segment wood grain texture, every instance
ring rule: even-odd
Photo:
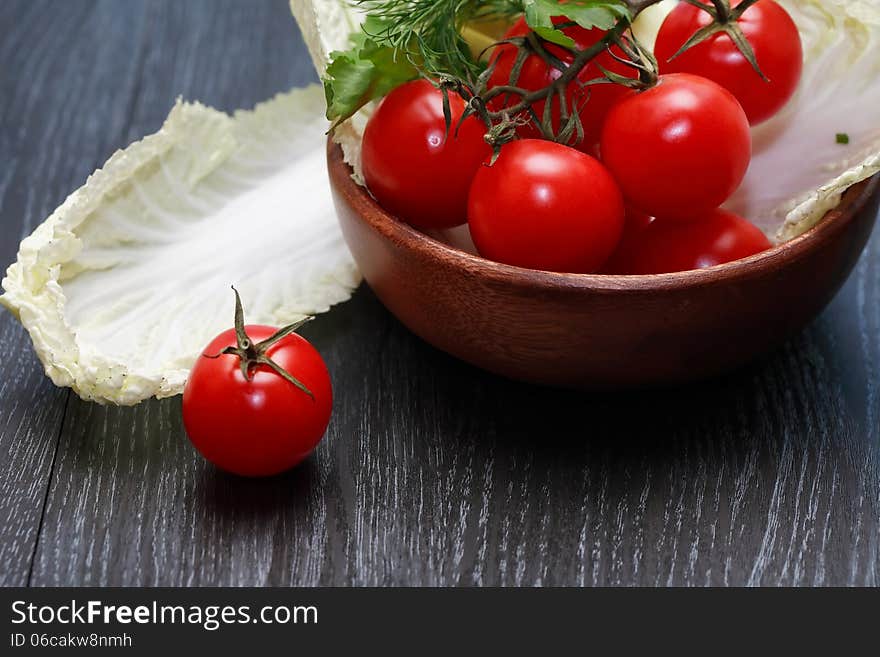
[[[129,11],[108,11],[111,4],[79,1],[64,4],[41,1],[8,1],[0,4],[0,178],[0,216],[3,220],[0,241],[0,265],[4,269],[14,259],[19,241],[34,229],[73,189],[79,186],[115,145],[127,116],[135,76],[123,54],[127,43],[137,32],[139,7],[133,5]],[[42,372],[24,332],[4,310],[0,322],[0,404],[0,544],[0,585],[24,584],[28,581],[43,506],[68,391],[54,388]]]
[[[312,458],[289,474],[265,481],[242,480],[217,472],[193,453],[181,425],[178,399],[152,401],[128,410],[87,404],[52,388],[24,346],[28,339],[6,314],[0,321],[0,348],[16,357],[0,365],[0,495],[1,583],[59,584],[172,585],[258,584],[593,585],[877,585],[880,554],[880,242],[875,236],[851,280],[819,321],[766,360],[726,378],[683,388],[624,395],[563,392],[505,381],[453,360],[417,340],[384,310],[366,288],[303,331],[325,356],[337,391],[330,431]],[[2,3],[0,11],[5,32],[2,75],[3,158],[15,166],[0,172],[0,255],[11,261],[16,242],[115,148],[156,129],[178,93],[232,110],[314,78],[284,2],[186,2],[131,2]],[[40,35],[42,21],[53,21],[58,49],[23,47]]]
[[[68,392],[55,388],[44,376],[37,360],[32,353],[29,340],[11,316],[4,314],[0,319],[0,352],[6,356],[0,362],[0,507],[0,586],[22,586],[28,583],[51,469]]]

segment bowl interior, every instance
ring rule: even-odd
[[[817,225],[798,237],[777,245],[766,251],[744,259],[698,270],[650,275],[573,274],[526,269],[485,259],[478,254],[466,225],[444,230],[421,232],[383,209],[365,188],[352,179],[350,166],[344,161],[342,149],[328,140],[328,164],[334,181],[357,213],[375,229],[402,246],[422,252],[431,257],[453,262],[487,278],[547,288],[562,287],[581,287],[595,289],[667,289],[734,279],[770,268],[782,267],[787,262],[800,259],[846,229],[855,216],[880,190],[880,174],[855,185],[845,192],[839,205],[828,213]]]

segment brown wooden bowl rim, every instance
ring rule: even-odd
[[[376,231],[409,249],[421,252],[432,258],[476,271],[486,278],[511,283],[518,282],[543,289],[577,288],[623,292],[630,290],[642,292],[652,289],[664,290],[722,283],[765,273],[768,269],[777,270],[812,253],[847,227],[880,186],[880,173],[845,190],[840,205],[830,211],[812,228],[801,235],[748,258],[699,270],[649,275],[615,275],[562,273],[528,269],[496,262],[460,250],[417,230],[384,210],[365,188],[354,181],[351,167],[344,161],[341,147],[328,138],[327,157],[331,180],[360,217]]]

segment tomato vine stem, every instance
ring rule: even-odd
[[[460,121],[476,114],[487,126],[486,141],[492,146],[497,158],[501,146],[515,137],[517,127],[526,123],[534,123],[544,138],[568,144],[574,136],[580,142],[584,133],[578,108],[571,106],[567,93],[568,85],[577,84],[583,89],[592,84],[617,83],[632,87],[645,88],[657,82],[657,62],[636,41],[634,36],[626,37],[633,18],[652,5],[658,4],[661,0],[624,0],[630,12],[627,17],[620,18],[601,40],[583,50],[554,43],[554,48],[563,49],[571,55],[570,64],[564,61],[547,47],[547,42],[533,30],[524,36],[510,38],[496,43],[493,47],[511,45],[518,49],[507,84],[486,87],[493,72],[494,62],[475,80],[466,81],[453,77],[441,79],[439,85],[444,95],[444,109],[449,129],[451,120],[448,110],[448,91],[453,90],[466,100],[468,107]],[[632,80],[602,69],[603,75],[585,83],[577,79],[586,66],[606,50],[616,59],[638,70],[640,79]],[[548,66],[558,71],[559,75],[551,84],[539,89],[525,89],[517,86],[519,75],[526,60],[533,55],[538,57]],[[558,135],[554,129],[552,111],[554,101],[559,103]],[[491,102],[503,96],[507,106],[500,109],[491,109]],[[615,45],[630,59],[625,60],[610,50]],[[533,106],[544,101],[543,116],[538,116]],[[557,24],[557,29],[576,27],[576,22]],[[590,102],[587,94],[585,102]]]
[[[315,396],[303,383],[293,376],[267,355],[268,349],[285,337],[293,333],[305,324],[315,318],[309,316],[288,325],[278,330],[269,337],[257,343],[253,342],[246,333],[243,308],[239,293],[233,285],[235,300],[234,328],[237,342],[236,346],[228,346],[216,355],[203,354],[204,358],[215,359],[223,355],[234,355],[238,357],[242,375],[249,382],[252,378],[252,370],[259,365],[268,366],[280,376],[307,394],[314,400]]]
[[[738,23],[743,14],[759,0],[743,0],[736,7],[732,7],[730,0],[712,0],[712,6],[698,0],[683,0],[686,2],[710,14],[713,20],[690,37],[668,61],[674,60],[692,48],[712,38],[720,33],[725,33],[733,42],[760,77],[766,82],[770,81],[759,66],[755,52]]]
[[[567,95],[569,85],[578,84],[582,89],[592,84],[615,83],[643,88],[655,84],[657,76],[656,62],[637,42],[634,36],[625,36],[631,25],[629,19],[622,19],[598,41],[586,49],[569,48],[555,44],[571,53],[572,59],[568,64],[546,47],[546,42],[531,30],[526,36],[507,39],[494,46],[512,45],[519,49],[507,84],[486,88],[495,63],[491,63],[486,71],[473,83],[468,84],[453,78],[441,81],[440,85],[446,95],[451,88],[468,102],[468,108],[461,120],[475,114],[487,125],[486,141],[494,148],[496,158],[501,146],[515,137],[517,126],[530,122],[534,123],[546,139],[567,143],[574,137],[580,142],[584,131],[577,108],[571,107]],[[550,85],[532,91],[517,86],[519,74],[526,59],[534,54],[546,64],[560,72]],[[588,64],[607,50],[614,58],[639,71],[639,80],[632,80],[602,69],[603,75],[587,82],[578,81],[578,77]],[[500,109],[490,109],[492,101],[501,97],[506,100],[516,97],[518,101]],[[552,107],[555,99],[559,104],[559,134],[554,134]],[[648,2],[630,3],[633,15],[660,0],[652,0]],[[545,100],[543,116],[538,116],[533,106]],[[616,45],[629,59],[621,58],[610,50]]]

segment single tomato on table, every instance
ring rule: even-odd
[[[605,121],[601,141],[601,157],[619,184],[628,204],[634,209],[650,216],[671,217],[688,220],[705,215],[721,205],[735,192],[744,178],[751,159],[751,139],[749,123],[742,108],[731,93],[710,80],[689,74],[661,75],[656,85],[644,90],[630,90],[611,109]]]
[[[655,52],[662,73],[690,73],[710,79],[727,89],[737,98],[753,125],[763,122],[779,112],[794,94],[801,78],[803,63],[803,48],[797,26],[783,7],[773,0],[761,0],[744,11],[735,22],[750,45],[764,78],[758,73],[727,32],[721,31],[674,57],[681,47],[697,32],[712,23],[714,19],[709,13],[694,5],[682,2],[668,15],[661,27],[656,41]],[[738,0],[730,4],[735,8],[740,4]]]
[[[503,146],[496,163],[484,165],[477,173],[470,191],[468,215],[471,234],[478,251],[483,257],[503,263],[532,269],[569,273],[592,273],[599,270],[617,246],[623,229],[624,207],[622,196],[612,176],[599,161],[575,149],[551,141],[526,139],[511,142]]]
[[[239,297],[236,291],[236,328],[225,331],[212,340],[195,363],[183,392],[183,421],[191,442],[204,457],[221,469],[243,476],[270,476],[287,470],[306,458],[320,441],[328,426],[332,407],[332,390],[329,374],[322,358],[310,343],[293,332],[302,322],[280,329],[259,325],[245,325]]]
[[[423,229],[448,228],[466,223],[467,197],[473,175],[491,151],[484,139],[486,126],[473,115],[459,124],[466,107],[465,101],[451,90],[448,95],[451,114],[451,124],[448,133],[443,108],[443,93],[427,80],[416,80],[402,85],[388,94],[368,121],[363,137],[361,157],[363,172],[367,187],[383,208],[410,224]]]
[[[625,240],[603,272],[607,274],[631,275],[660,274],[695,270],[732,262],[760,253],[773,246],[763,232],[752,223],[733,213],[718,208],[696,221],[686,223],[656,219],[648,225],[635,228],[632,234]]]

